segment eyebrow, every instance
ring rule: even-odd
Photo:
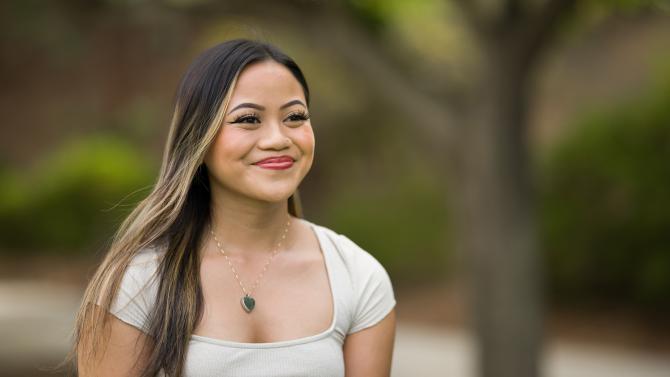
[[[265,110],[265,107],[254,103],[241,103],[231,110],[230,109],[230,113],[231,113],[238,109],[243,108],[253,108],[261,111]],[[297,99],[290,101],[279,107],[281,108],[279,109],[283,109],[296,104],[299,104],[305,107],[306,107],[304,103],[301,101]]]

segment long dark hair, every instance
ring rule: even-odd
[[[158,270],[159,287],[156,301],[148,321],[148,334],[153,340],[142,377],[156,376],[162,369],[169,377],[182,377],[186,352],[190,336],[202,314],[203,298],[199,278],[200,262],[198,256],[203,230],[211,219],[209,181],[206,167],[203,162],[204,156],[219,130],[239,73],[250,63],[271,59],[287,67],[302,86],[307,104],[309,100],[308,85],[300,69],[292,59],[275,47],[267,43],[244,39],[235,39],[217,45],[205,51],[196,58],[183,77],[176,93],[174,110],[159,176],[153,190],[132,212],[124,221],[115,235],[110,248],[87,287],[76,321],[73,346],[64,363],[75,361],[75,366],[94,362],[108,335],[103,330],[108,319],[107,314],[116,294],[122,277],[132,258],[144,247],[159,245],[166,249]],[[302,218],[302,213],[297,189],[288,202],[289,213]]]

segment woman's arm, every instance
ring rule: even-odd
[[[389,377],[391,368],[392,356],[394,347],[396,320],[395,308],[385,318],[378,323],[370,327],[347,336],[343,347],[346,377]]]
[[[109,336],[106,343],[101,345],[104,349],[104,353],[96,358],[91,365],[84,365],[82,359],[88,351],[81,346],[78,353],[80,356],[78,362],[78,377],[131,377],[140,376],[141,372],[145,366],[151,345],[153,340],[140,330],[120,320],[111,314],[106,314],[109,316],[108,321],[108,325]]]

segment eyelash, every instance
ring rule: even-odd
[[[236,119],[230,123],[248,123],[244,121],[247,120],[251,119],[255,121],[254,123],[259,120],[257,115],[253,113],[246,113],[248,114],[243,114],[235,118]]]
[[[260,123],[260,120],[257,114],[253,113],[249,113],[240,115],[231,122],[232,123],[255,124]],[[298,111],[289,114],[287,118],[290,122],[303,122],[310,119],[310,115],[304,111]],[[253,123],[245,122],[248,120],[253,120]],[[290,119],[288,118],[297,117],[297,119]]]
[[[295,116],[296,116],[299,118],[292,121],[305,121],[310,119],[310,115],[304,111],[295,111],[297,112],[290,113],[288,117],[289,118]]]

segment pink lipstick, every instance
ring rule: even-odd
[[[279,170],[283,170],[292,167],[294,160],[292,157],[284,155],[285,156],[270,157],[259,161],[254,164],[258,166],[266,169]]]

